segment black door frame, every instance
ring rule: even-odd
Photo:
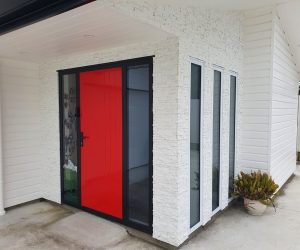
[[[120,61],[74,68],[58,70],[59,86],[59,108],[60,142],[60,163],[61,185],[61,202],[68,205],[72,206],[99,216],[139,230],[148,233],[152,234],[153,230],[153,149],[153,113],[152,109],[153,103],[153,56],[131,59]],[[77,174],[79,190],[79,205],[66,201],[63,194],[64,188],[64,171],[63,166],[64,158],[63,135],[63,76],[69,74],[75,74],[76,78],[77,94],[76,98],[77,112],[76,116],[80,117],[80,112],[79,108],[80,104],[80,91],[79,76],[80,72],[111,68],[122,67],[122,103],[123,141],[122,164],[123,162],[122,173],[122,184],[123,182],[122,193],[123,219],[119,219],[114,217],[82,206],[81,203],[81,197],[80,164],[80,119],[77,119],[77,125],[78,129],[77,134],[78,138],[77,143],[78,164],[79,166]],[[150,226],[142,225],[129,220],[128,215],[128,146],[128,134],[127,119],[128,115],[127,108],[127,67],[141,65],[144,64],[149,64],[149,110],[149,121],[150,125],[149,134],[149,194],[149,198]]]

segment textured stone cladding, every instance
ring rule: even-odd
[[[42,164],[44,171],[43,178],[44,198],[58,202],[60,202],[60,163],[59,126],[58,83],[58,77],[57,70],[62,69],[116,61],[154,55],[153,82],[153,158],[154,171],[153,175],[154,195],[155,198],[153,212],[155,218],[160,218],[162,226],[167,230],[167,225],[178,225],[177,198],[178,197],[177,182],[177,171],[178,167],[177,158],[178,147],[177,138],[177,125],[178,109],[177,105],[178,95],[177,91],[178,87],[178,48],[179,46],[177,38],[171,38],[157,43],[134,44],[123,48],[118,48],[75,56],[58,58],[52,61],[42,64],[40,68],[40,78],[41,82],[40,89],[41,124],[42,135],[41,146]],[[171,226],[168,233],[173,234],[173,227]]]
[[[153,112],[154,119],[153,124],[154,131],[153,142],[153,237],[176,246],[180,245],[190,234],[189,220],[190,158],[189,146],[190,106],[190,56],[203,60],[204,64],[203,71],[204,77],[202,98],[203,102],[201,122],[202,126],[201,140],[202,152],[201,158],[202,198],[201,216],[203,225],[210,220],[212,214],[211,210],[212,196],[212,120],[213,70],[215,66],[222,67],[223,76],[222,91],[221,162],[221,210],[228,205],[228,198],[229,104],[229,83],[230,71],[239,72],[239,92],[242,84],[241,72],[242,68],[241,14],[237,12],[228,12],[197,8],[185,8],[157,5],[151,1],[138,0],[132,1],[106,1],[97,1],[106,6],[108,5],[143,22],[151,24],[177,37],[158,42],[152,42],[134,45],[70,57],[63,57],[41,65],[41,106],[43,139],[41,150],[44,168],[45,198],[60,202],[59,141],[58,100],[58,87],[56,70],[61,69],[120,60],[143,56],[154,55]],[[237,114],[237,124],[239,129],[239,114]]]
[[[126,1],[117,0],[113,1],[102,1],[103,4],[109,4],[120,10],[125,12],[134,17],[154,25],[179,37],[179,59],[177,99],[177,151],[175,156],[176,160],[176,189],[178,195],[175,206],[170,211],[176,211],[178,218],[174,217],[173,224],[167,224],[162,216],[154,213],[154,237],[168,242],[177,245],[186,239],[190,233],[189,222],[189,183],[190,165],[189,161],[190,113],[190,57],[198,58],[204,62],[203,72],[204,76],[202,99],[203,103],[201,120],[202,130],[201,136],[202,144],[201,166],[202,192],[202,207],[201,215],[203,224],[210,220],[212,213],[212,145],[213,72],[215,68],[223,72],[222,92],[221,131],[221,169],[220,180],[221,189],[220,209],[224,208],[228,205],[229,147],[229,102],[230,74],[238,73],[238,97],[242,90],[242,68],[243,62],[242,27],[243,14],[239,12],[222,11],[200,8],[181,8],[168,5],[162,6],[149,1]],[[155,196],[157,191],[154,195],[154,208],[168,203],[168,200],[162,201],[161,197]],[[238,108],[237,117],[237,144],[238,141],[240,118]],[[168,169],[168,174],[174,171]],[[238,164],[238,150],[236,154]],[[170,195],[168,199],[175,198]],[[239,108],[239,97],[237,100]]]

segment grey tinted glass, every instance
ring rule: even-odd
[[[128,74],[128,88],[132,89],[145,90],[149,90],[149,66],[147,65],[138,65],[140,66],[135,66],[129,67],[127,72]]]
[[[201,91],[201,65],[191,64],[191,99],[200,99]]]
[[[145,166],[140,166],[136,168],[129,169],[129,184],[128,197],[129,201],[128,208],[128,218],[132,221],[142,225],[149,226],[150,220],[149,215],[150,217],[149,204],[149,165],[143,165]]]
[[[150,215],[151,211],[149,211],[150,206],[149,202],[150,188],[149,163],[150,165],[150,140],[149,136],[150,128],[150,104],[149,81],[149,69],[148,65],[128,67],[127,91],[128,105],[127,103],[128,121],[127,125],[128,127],[128,179],[129,183],[128,188],[128,218],[132,221],[147,226],[150,224]]]
[[[64,75],[62,83],[62,107],[61,107],[63,115],[62,119],[63,127],[63,154],[64,158],[63,160],[64,188],[63,192],[64,200],[73,203],[77,204],[79,202],[78,181],[77,172],[78,174],[78,166],[77,143],[77,126],[78,122],[76,114],[77,87],[75,73],[68,75]]]
[[[147,92],[132,90],[128,90],[128,124],[129,160],[129,164],[130,168],[136,167],[148,164],[149,160],[149,93]]]
[[[213,99],[213,148],[212,171],[213,180],[212,193],[212,209],[214,210],[219,207],[219,196],[220,174],[220,126],[221,104],[221,72],[215,70],[214,73]]]
[[[190,115],[190,226],[192,227],[200,221],[200,118],[201,102],[200,98],[201,94],[201,66],[193,64],[191,66],[191,92]]]
[[[230,76],[230,116],[229,145],[229,196],[230,198],[233,192],[234,173],[235,163],[235,133],[236,113],[236,77],[234,76]]]

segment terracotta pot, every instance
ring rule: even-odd
[[[268,206],[264,204],[259,201],[255,200],[251,200],[246,198],[244,198],[244,206],[249,214],[253,215],[258,216],[262,215],[265,211],[267,207]]]

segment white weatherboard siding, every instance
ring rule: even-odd
[[[0,82],[2,106],[2,137],[3,145],[2,149],[3,155],[4,202],[4,206],[8,207],[39,198],[41,198],[41,173],[39,151],[40,135],[39,90],[38,67],[36,64],[7,60],[0,60]]]
[[[280,22],[276,9],[264,9],[246,13],[244,23],[244,84],[242,92],[241,111],[242,120],[241,125],[241,136],[239,164],[240,169],[248,172],[252,170],[261,170],[269,173],[281,187],[292,174],[295,170],[296,166],[297,111],[298,105],[298,85],[299,79],[294,58],[285,33]]]
[[[239,129],[240,135],[238,171],[244,171],[248,172],[252,170],[259,170],[268,171],[269,165],[270,139],[270,135],[269,131],[270,127],[271,85],[271,54],[272,32],[272,17],[273,19],[272,9],[250,11],[245,14],[244,25],[244,79],[240,99],[241,124]]]
[[[296,67],[295,60],[279,18],[277,14],[274,13],[274,19],[273,28],[274,32],[273,49],[273,58],[272,99],[272,110],[271,133],[271,157],[270,172],[274,179],[280,186],[285,183],[288,178],[292,175],[296,168],[296,150],[297,128],[298,89],[299,76]]]

